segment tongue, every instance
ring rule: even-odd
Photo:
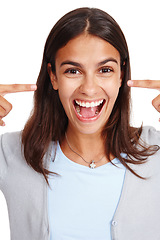
[[[96,114],[97,107],[90,107],[88,108],[84,107],[80,107],[80,114],[85,118],[91,118],[95,116]]]

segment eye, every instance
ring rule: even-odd
[[[77,69],[72,68],[65,70],[65,72],[64,73],[76,75],[76,74],[80,74],[80,71]]]
[[[100,69],[99,72],[103,74],[108,73],[114,72],[112,71],[114,70],[110,67],[104,67]]]

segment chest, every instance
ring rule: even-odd
[[[111,239],[110,226],[114,214],[120,197],[125,173],[125,169],[116,167],[111,164],[109,164],[98,170],[94,169],[88,169],[84,166],[66,165],[60,166],[59,161],[58,164],[51,164],[50,169],[51,170],[59,174],[50,179],[50,185],[51,187],[48,192],[48,203],[49,209],[48,209],[50,228],[51,236],[54,236],[54,239],[74,239],[92,239],[92,240],[100,238],[102,240]]]

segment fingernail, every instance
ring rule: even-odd
[[[133,81],[132,80],[128,80],[127,85],[128,83],[128,86],[132,87],[133,85]]]
[[[33,85],[31,85],[31,90],[36,90],[37,89],[37,85],[35,84]]]

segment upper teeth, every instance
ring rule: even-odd
[[[93,102],[86,102],[78,100],[75,100],[76,104],[77,104],[82,107],[86,107],[86,108],[99,106],[99,105],[103,103],[103,100],[101,100]]]

